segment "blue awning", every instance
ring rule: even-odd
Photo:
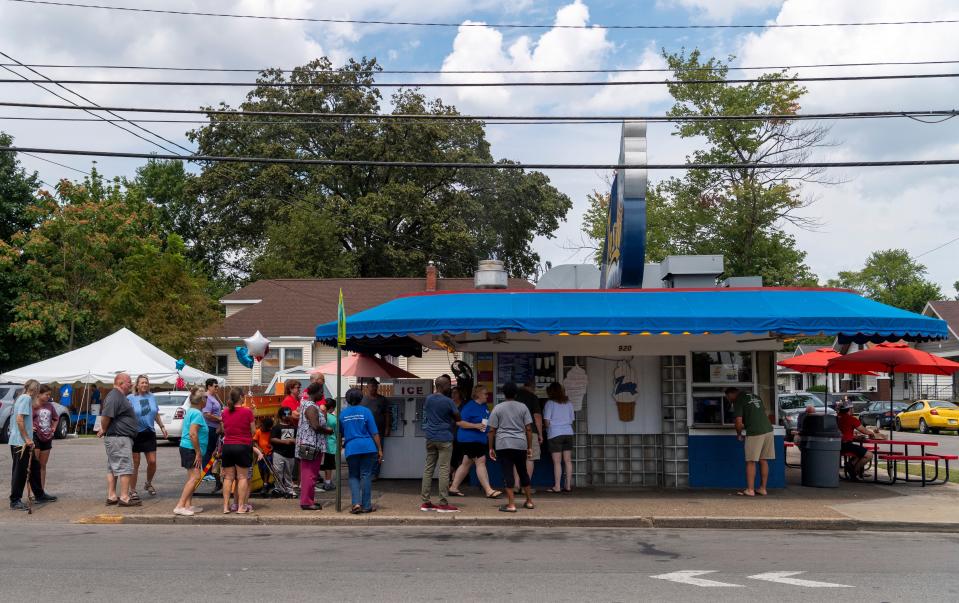
[[[752,289],[700,289],[533,291],[472,291],[417,294],[395,299],[347,318],[348,350],[413,356],[422,347],[409,336],[490,332],[517,332],[557,334],[601,333],[660,334],[772,333],[787,336],[817,335],[836,336],[842,341],[871,342],[895,340],[922,341],[947,338],[947,323],[870,300],[843,289],[756,288]],[[332,345],[336,336],[336,322],[318,325],[315,338]]]

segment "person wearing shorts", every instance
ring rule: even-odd
[[[873,457],[872,453],[855,441],[856,434],[860,433],[867,437],[878,439],[885,438],[878,429],[874,431],[864,427],[859,419],[851,413],[852,402],[844,401],[840,407],[837,419],[837,424],[841,434],[841,451],[842,455],[850,454],[855,455],[855,460],[849,460],[844,465],[844,471],[847,478],[852,481],[862,481],[865,466]]]
[[[262,459],[262,454],[253,445],[253,438],[255,418],[251,410],[241,405],[243,398],[242,389],[234,387],[229,393],[227,406],[222,413],[222,422],[224,437],[221,453],[221,466],[223,486],[223,513],[228,514],[234,511],[240,514],[250,513],[254,509],[248,503],[250,491],[249,478],[249,471],[253,463],[254,451],[258,461]],[[231,506],[230,501],[235,484],[235,504]]]
[[[133,441],[133,456],[134,472],[131,479],[130,498],[140,498],[136,490],[142,453],[146,458],[147,464],[147,474],[144,488],[153,497],[157,493],[152,484],[157,468],[157,440],[154,424],[160,427],[162,437],[166,439],[169,435],[162,421],[156,399],[150,391],[150,383],[147,375],[139,375],[134,386],[134,392],[127,397],[138,417],[139,423],[139,430]]]
[[[533,420],[532,428],[533,436],[531,443],[531,453],[528,457],[526,463],[528,475],[532,478],[536,461],[540,460],[541,456],[541,446],[544,440],[543,435],[543,414],[542,406],[539,399],[536,394],[535,382],[531,380],[527,380],[522,387],[518,388],[516,400],[524,404],[528,409]]]
[[[562,385],[557,382],[552,382],[547,388],[548,400],[544,408],[543,419],[548,435],[548,444],[553,464],[554,486],[546,491],[555,493],[572,491],[572,455],[574,436],[573,423],[575,419],[573,406],[566,395]],[[565,485],[563,478],[565,467]]]
[[[454,474],[449,494],[456,497],[466,496],[460,489],[462,483],[469,476],[471,466],[475,466],[477,478],[487,498],[496,499],[502,495],[501,491],[493,489],[490,485],[486,462],[486,457],[488,450],[487,426],[490,413],[486,404],[487,391],[484,385],[478,385],[473,388],[472,397],[460,407],[461,420],[457,422],[456,440],[453,446],[457,446],[463,455],[461,462]]]
[[[532,443],[536,436],[532,432],[533,418],[527,406],[515,400],[518,388],[515,383],[508,383],[503,386],[504,401],[495,406],[489,417],[488,445],[490,458],[500,463],[506,487],[507,504],[499,506],[500,512],[516,513],[514,486],[518,485],[514,477],[514,470],[518,476],[518,484],[526,495],[524,509],[535,509],[531,496],[530,478],[526,462],[532,454]]]
[[[213,443],[208,442],[209,432],[201,410],[206,402],[206,395],[204,391],[198,388],[193,388],[190,393],[189,402],[190,406],[186,411],[182,425],[182,433],[179,446],[181,465],[188,473],[181,495],[173,511],[174,515],[191,516],[203,511],[202,507],[192,506],[192,496],[201,479],[204,466],[202,460],[205,450]]]
[[[33,402],[34,462],[39,464],[40,470],[40,480],[42,491],[46,493],[46,482],[47,466],[52,449],[59,419],[56,410],[50,400],[51,392],[49,386],[44,389],[41,385],[41,392]]]
[[[744,441],[745,459],[746,487],[738,494],[751,497],[757,494],[764,497],[767,493],[768,471],[768,461],[776,458],[773,429],[761,400],[748,394],[741,393],[738,388],[730,387],[725,390],[725,398],[733,405],[737,437],[740,441]],[[760,469],[760,488],[755,488],[757,462]]]
[[[139,422],[132,406],[126,397],[132,389],[131,377],[125,373],[119,373],[114,380],[114,389],[106,396],[101,410],[100,429],[97,434],[104,442],[108,465],[108,492],[105,504],[124,507],[139,506],[140,500],[129,497],[133,471],[133,439],[138,432]]]

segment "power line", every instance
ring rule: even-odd
[[[61,83],[54,81],[32,68],[27,68],[32,72],[44,78],[45,81],[30,80],[25,76],[9,67],[4,67],[4,69],[18,76],[24,81],[32,83],[43,90],[75,106],[80,107],[78,103],[48,88],[44,84],[54,84],[58,87],[92,105],[94,108],[84,108],[83,110],[93,116],[101,119],[103,117],[92,111],[96,109],[103,110],[103,108],[88,98],[72,90]],[[126,132],[167,152],[174,152],[164,146],[116,123],[109,122],[115,127]],[[132,126],[172,145],[180,148],[189,153],[193,151],[136,124],[131,124]],[[0,51],[0,55],[15,63],[21,63],[8,54]],[[107,110],[109,114],[122,119],[122,117]]]
[[[316,88],[322,87],[337,88],[382,88],[485,87],[571,87],[671,85],[722,85],[731,84],[854,81],[959,78],[959,73],[931,73],[927,74],[900,74],[788,77],[741,78],[733,79],[645,80],[571,81],[546,82],[536,81],[506,82],[290,82],[263,81],[259,82],[144,80],[105,80],[49,79],[49,83],[80,85],[111,85],[217,87]],[[37,80],[0,79],[0,83],[38,83]]]
[[[637,121],[677,123],[719,121],[751,121],[780,120],[785,121],[906,117],[953,117],[959,114],[957,109],[906,111],[872,111],[805,114],[698,115],[675,116],[651,115],[546,116],[439,114],[381,114],[320,112],[270,111],[243,111],[220,109],[153,108],[143,107],[89,107],[40,103],[29,103],[9,101],[0,101],[0,107],[9,107],[74,110],[95,109],[119,112],[169,114],[195,114],[224,116],[291,117],[356,120],[405,121],[476,121],[491,122],[504,121],[541,122],[610,122]],[[239,121],[226,123],[245,123]]]
[[[470,162],[428,162],[320,159],[195,155],[187,157],[175,154],[140,153],[91,150],[22,147],[0,147],[0,152],[26,152],[31,153],[124,158],[181,160],[200,163],[210,162],[365,167],[425,168],[448,169],[496,169],[519,170],[527,169],[588,170],[666,170],[763,169],[829,168],[852,167],[891,167],[959,165],[959,159],[899,160],[823,162],[735,163],[608,164],[513,163],[509,162],[484,163]]]
[[[595,69],[516,69],[512,70],[490,69],[411,70],[397,69],[349,70],[349,74],[374,75],[401,74],[553,74],[588,73],[598,74],[613,73],[678,72],[741,71],[759,70],[764,71],[776,71],[817,68],[895,66],[947,65],[959,63],[959,60],[928,60],[924,61],[892,61],[845,63],[802,64],[767,66],[725,66],[686,68],[617,68]],[[328,70],[296,69],[279,69],[271,67],[249,68],[154,66],[136,65],[55,64],[28,64],[24,66],[40,68],[72,69],[131,70],[189,72],[245,73],[259,73],[268,70],[284,73],[333,74]],[[14,66],[16,64],[0,64]]]
[[[914,257],[914,260],[930,254],[954,243],[959,241],[959,237],[956,237],[934,248],[920,254]]]
[[[42,161],[89,176],[91,173],[77,168],[54,161],[31,153],[24,152],[20,154]]]
[[[427,22],[380,20],[344,19],[241,14],[128,7],[45,0],[8,0],[28,4],[142,13],[263,20],[339,24],[404,26],[455,28],[466,27],[484,27],[526,29],[587,29],[636,30],[693,29],[766,29],[789,28],[847,27],[902,25],[956,24],[959,20],[944,19],[926,20],[818,23],[788,24],[771,23],[757,24],[709,24],[657,25],[643,24],[585,25],[495,23],[465,22],[461,23],[443,22]]]

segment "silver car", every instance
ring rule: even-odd
[[[14,403],[23,390],[23,386],[19,384],[0,384],[0,444],[6,444],[9,440],[9,433],[12,423],[11,417]],[[64,439],[71,429],[69,409],[53,401],[54,407],[59,417],[55,439]]]
[[[794,392],[796,393],[781,394],[777,397],[777,401],[779,412],[779,422],[785,428],[787,440],[792,441],[793,432],[798,429],[798,419],[801,414],[804,413],[807,406],[813,406],[817,411],[821,413],[824,407],[824,401],[820,397],[808,392]],[[836,414],[832,407],[825,410],[829,414]]]
[[[159,410],[159,415],[168,433],[168,440],[173,443],[179,443],[182,432],[182,425],[184,416],[189,406],[189,398],[190,392],[186,391],[170,391],[166,392],[158,392],[154,393]]]

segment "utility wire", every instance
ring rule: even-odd
[[[200,155],[186,157],[174,154],[168,155],[153,153],[118,152],[91,150],[21,147],[0,147],[0,152],[51,154],[146,159],[167,159],[197,162],[251,163],[270,164],[336,166],[416,168],[459,169],[496,169],[519,170],[530,169],[585,170],[662,170],[769,169],[868,167],[933,166],[948,165],[959,165],[959,159],[899,160],[823,162],[737,163],[603,164],[520,163],[502,162],[430,162],[318,159]]]
[[[691,122],[725,121],[808,120],[905,117],[955,117],[959,112],[955,109],[908,111],[872,111],[805,114],[698,115],[672,116],[659,115],[569,116],[514,116],[447,114],[384,114],[275,111],[243,111],[220,109],[195,109],[128,107],[88,107],[39,103],[29,103],[10,101],[0,101],[0,107],[9,107],[76,110],[97,109],[121,112],[169,114],[195,114],[224,116],[291,117],[358,120],[453,121],[474,121],[495,122],[499,121],[558,122],[611,122],[634,121],[682,123]],[[245,123],[240,120],[230,123]]]
[[[440,22],[425,22],[381,20],[345,19],[262,15],[175,10],[169,9],[141,8],[46,0],[8,0],[26,4],[144,13],[208,17],[339,24],[378,25],[456,28],[465,27],[484,27],[530,29],[587,29],[645,30],[682,29],[764,29],[787,28],[848,27],[899,25],[956,24],[959,20],[940,19],[895,21],[847,22],[788,24],[771,23],[757,24],[694,24],[672,25],[627,24],[609,25],[577,25],[463,22],[464,23]]]
[[[914,260],[930,254],[956,242],[959,241],[959,237],[956,237],[934,248],[920,254],[914,257]]]
[[[900,66],[945,65],[958,64],[959,60],[928,60],[924,61],[893,61],[846,63],[802,64],[770,66],[723,66],[687,68],[618,68],[596,69],[519,69],[511,70],[489,69],[412,70],[396,69],[348,70],[349,74],[373,75],[402,74],[530,74],[609,73],[676,72],[741,71],[759,70],[766,71],[777,71],[814,68]],[[154,66],[136,65],[57,64],[26,64],[25,66],[40,68],[72,69],[131,70],[189,72],[245,73],[261,73],[268,70],[286,73],[332,74],[337,73],[329,70],[297,69],[279,69],[272,67],[250,68]],[[0,65],[16,66],[16,64],[1,64]]]
[[[959,77],[959,73],[931,73],[927,74],[900,74],[788,77],[743,78],[731,79],[645,80],[569,81],[547,82],[528,81],[514,82],[371,82],[367,83],[351,82],[287,82],[264,81],[258,82],[202,81],[136,80],[105,80],[49,79],[45,81],[58,84],[164,86],[215,87],[321,88],[394,88],[473,87],[562,87],[684,85],[713,85],[767,83],[788,83],[850,81],[892,80],[934,79]],[[0,83],[37,83],[37,80],[0,79]]]
[[[41,156],[29,153],[24,152],[23,155],[42,161],[89,176],[91,173],[80,169],[51,160]]]
[[[53,84],[93,106],[82,109],[95,117],[104,119],[93,110],[104,110],[102,107],[88,98],[66,87],[63,83],[54,81],[32,68],[27,68],[32,72],[44,78],[44,80],[31,80],[8,66],[3,68],[20,77],[23,81],[32,83],[47,92],[75,106],[80,107],[78,103],[48,88],[44,84]],[[114,122],[106,122],[124,131],[167,152],[175,152],[162,145]],[[161,136],[137,124],[130,123],[132,126],[172,145],[180,148],[189,153],[193,151]],[[15,63],[21,63],[16,59],[4,52],[0,51],[0,55]],[[108,114],[121,119],[123,117],[105,109]]]

